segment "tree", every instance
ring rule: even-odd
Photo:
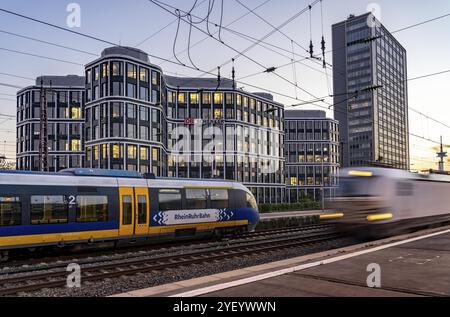
[[[0,170],[15,170],[16,168],[16,163],[11,161],[1,160],[0,161]]]

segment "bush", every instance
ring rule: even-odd
[[[309,210],[320,209],[321,207],[320,203],[314,201],[310,199],[306,198],[297,203],[289,204],[284,203],[282,204],[263,204],[259,205],[259,211],[262,213],[282,212],[287,211],[304,211]]]

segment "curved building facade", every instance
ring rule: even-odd
[[[120,47],[113,47],[104,50],[100,58],[86,65],[85,73],[86,79],[85,85],[86,95],[85,111],[86,125],[85,129],[86,139],[86,155],[85,166],[95,168],[135,170],[145,173],[151,172],[158,176],[166,176],[166,162],[167,152],[165,144],[166,136],[166,126],[164,122],[164,109],[161,102],[162,82],[162,70],[149,62],[147,54],[139,50]]]
[[[84,102],[84,77],[70,75],[68,76],[44,76],[36,78],[36,85],[24,88],[17,93],[17,132],[16,165],[18,170],[40,170],[39,150],[41,106],[41,92],[44,90],[47,104],[48,130],[48,147],[49,151],[48,162],[48,171],[56,171],[70,167],[81,167],[84,159],[84,140],[83,136],[84,126],[83,106]]]

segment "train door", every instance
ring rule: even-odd
[[[135,188],[135,234],[137,235],[148,234],[149,228],[149,193],[148,188]]]
[[[124,187],[119,189],[120,201],[120,223],[119,236],[127,236],[147,234],[149,226],[149,203],[148,188],[138,188]]]

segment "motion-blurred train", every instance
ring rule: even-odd
[[[254,230],[259,218],[257,203],[251,192],[240,183],[227,181],[176,179],[165,179],[130,171],[122,171],[87,169],[69,169],[56,173],[48,173],[13,171],[0,171],[0,257],[4,260],[12,249],[34,249],[40,247],[56,246],[60,247],[73,246],[84,248],[89,245],[116,246],[123,244],[202,237],[216,235],[234,234]]]
[[[358,236],[377,237],[387,236],[419,228],[423,228],[440,224],[450,221],[450,176],[442,174],[417,174],[406,171],[382,168],[360,167],[362,168],[342,169],[340,177],[340,185],[335,197],[327,202],[329,208],[340,213],[342,217],[337,221],[341,229],[351,232]]]

